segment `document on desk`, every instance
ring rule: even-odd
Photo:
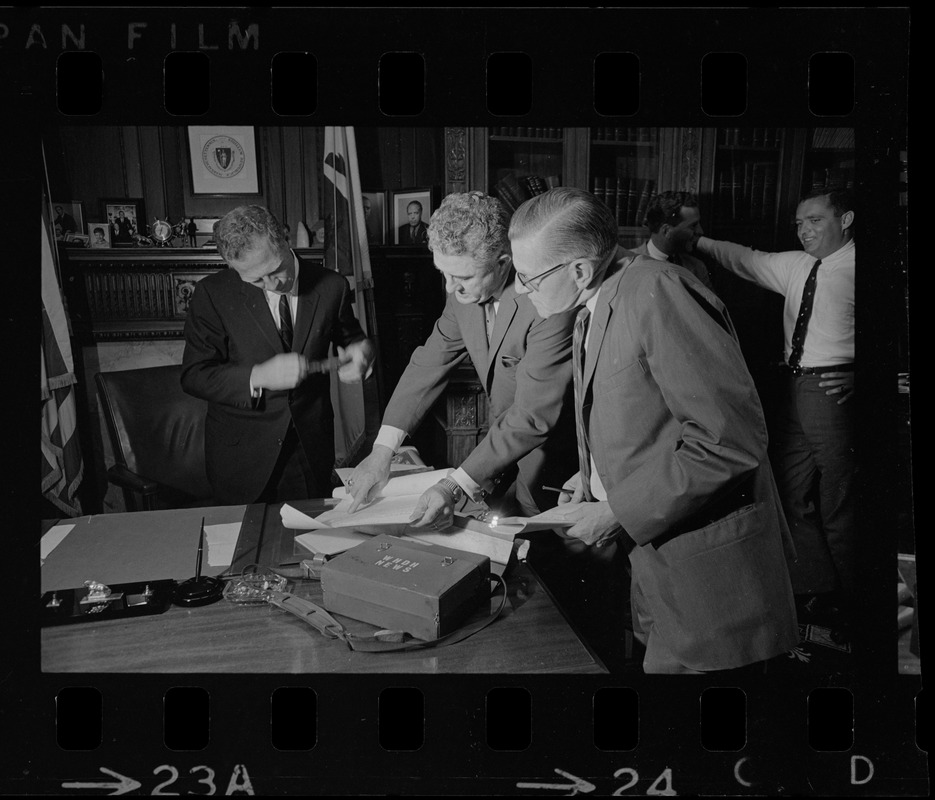
[[[44,563],[51,553],[64,539],[74,528],[76,524],[62,524],[51,527],[40,541],[40,565]]]

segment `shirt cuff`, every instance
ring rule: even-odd
[[[460,467],[450,474],[450,477],[457,482],[469,497],[476,502],[483,500],[483,495],[481,487]]]
[[[395,454],[408,434],[405,431],[389,425],[381,425],[378,433],[374,441],[374,445],[381,445],[390,448]]]

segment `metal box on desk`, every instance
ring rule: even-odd
[[[321,568],[322,603],[329,611],[391,630],[402,630],[417,638],[432,641],[455,630],[490,596],[490,559],[486,556],[436,545],[426,545],[387,535],[380,535],[358,545],[327,562]]]

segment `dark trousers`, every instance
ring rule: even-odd
[[[262,503],[275,503],[331,496],[331,488],[329,482],[324,478],[321,470],[313,470],[300,441],[294,426],[291,422],[283,442],[278,460],[263,491],[255,502]]]
[[[826,395],[827,387],[819,387],[820,375],[790,375],[786,379],[777,427],[771,445],[773,463],[779,491],[796,550],[797,559],[790,569],[794,593],[799,594],[815,594],[841,590],[846,598],[852,598],[855,587],[855,469],[853,400],[838,405],[839,394]]]

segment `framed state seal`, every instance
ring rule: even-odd
[[[259,164],[257,156],[255,129],[251,126],[191,126],[187,128],[191,173],[192,195],[259,195]]]

